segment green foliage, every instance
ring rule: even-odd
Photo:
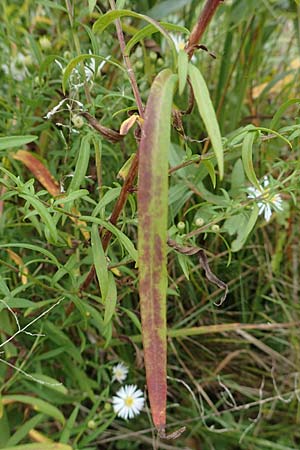
[[[110,402],[120,386],[112,377],[112,367],[122,360],[130,368],[126,383],[147,388],[155,426],[163,429],[167,418],[166,434],[186,425],[187,430],[175,441],[155,443],[158,448],[257,449],[297,450],[299,446],[299,178],[299,36],[300,5],[295,0],[274,1],[236,0],[221,3],[191,60],[184,49],[205,3],[194,0],[118,0],[116,12],[109,9],[114,2],[78,1],[5,1],[1,2],[0,45],[0,390],[0,450],[50,450],[143,449],[153,447],[153,422],[146,410],[128,422],[117,417]],[[230,287],[227,300],[219,306],[221,292],[206,277],[207,271],[195,253],[200,247],[206,253],[210,271]],[[125,39],[122,53],[115,26],[119,18]],[[132,73],[138,83],[132,91]],[[130,57],[132,72],[125,65]],[[125,122],[126,134],[119,131]],[[166,246],[168,237],[174,246]]]

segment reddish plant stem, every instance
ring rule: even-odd
[[[127,176],[125,180],[119,197],[113,209],[113,211],[109,220],[113,225],[116,225],[119,216],[126,202],[131,189],[132,189],[134,181],[136,177],[138,165],[138,158],[137,153],[133,160]],[[86,278],[82,284],[79,290],[86,290],[89,285],[93,279],[95,274],[95,268],[93,264]],[[112,235],[110,231],[106,231],[102,238],[102,243],[104,251],[106,250],[110,241]]]
[[[207,0],[203,10],[202,11],[195,26],[194,27],[190,35],[189,40],[185,48],[185,52],[186,51],[190,59],[192,58],[193,54],[197,47],[201,38],[209,24],[218,7],[224,0]]]

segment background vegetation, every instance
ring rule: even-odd
[[[0,448],[82,450],[111,449],[261,449],[296,450],[300,444],[299,419],[299,206],[299,129],[300,5],[296,0],[224,0],[200,42],[208,49],[197,49],[192,60],[205,77],[217,115],[223,139],[225,162],[224,180],[219,180],[216,162],[196,107],[173,128],[170,147],[169,236],[179,244],[205,248],[211,270],[230,288],[226,301],[219,305],[223,292],[208,281],[197,258],[170,251],[168,257],[168,400],[167,419],[170,432],[185,424],[187,430],[176,441],[157,440],[148,407],[138,417],[126,422],[116,417],[110,403],[119,386],[112,379],[112,366],[123,360],[129,368],[128,382],[145,389],[145,378],[141,340],[137,269],[134,261],[137,242],[136,188],[132,189],[119,217],[107,250],[110,309],[103,300],[96,277],[85,284],[87,276],[98,257],[90,243],[98,244],[98,226],[105,228],[119,197],[131,156],[136,150],[139,137],[136,123],[121,140],[106,129],[99,132],[93,126],[91,116],[108,129],[119,130],[121,125],[137,109],[114,26],[96,34],[91,27],[111,7],[107,1],[1,1],[0,46],[0,128],[1,132],[0,267]],[[154,78],[164,68],[172,66],[172,55],[162,34],[157,32],[134,45],[130,58],[144,105]],[[192,30],[205,1],[185,0],[169,1],[119,1],[117,6]],[[269,222],[256,208],[256,200],[247,196],[254,181],[251,160],[258,180],[261,186],[266,176],[269,182],[263,201],[273,209]],[[121,18],[126,42],[147,24],[134,17]],[[173,110],[185,110],[189,102],[189,88],[174,97]],[[171,31],[174,40],[182,47],[189,37],[182,31]],[[246,136],[251,126],[258,127],[254,142],[245,149]],[[273,204],[280,195],[282,209]]]

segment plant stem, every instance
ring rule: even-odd
[[[192,31],[190,35],[189,40],[185,48],[185,52],[186,51],[190,59],[192,58],[193,54],[197,47],[201,38],[209,24],[218,7],[224,0],[207,0],[203,10],[200,14],[197,22]]]
[[[126,202],[129,194],[131,190],[138,171],[138,154],[136,154],[133,160],[124,183],[119,197],[114,207],[109,221],[115,225]],[[125,52],[125,42],[120,20],[116,19],[116,28],[120,47],[127,70],[132,89],[136,102],[140,117],[144,118],[144,110],[142,102],[134,72],[132,68],[129,56]],[[95,274],[95,268],[93,264],[86,278],[79,289],[85,291],[93,279]],[[107,249],[111,238],[111,232],[106,231],[102,238],[102,243],[104,251]],[[110,0],[110,5],[113,11],[117,8],[114,0]]]
[[[81,54],[80,41],[79,43],[78,35],[75,33],[74,28],[74,9],[71,4],[70,0],[66,0],[66,6],[68,13],[70,23],[76,52],[78,56]],[[86,80],[86,78],[83,61],[81,61],[80,64],[80,71],[83,78],[83,84],[87,103],[91,104],[92,102],[88,84]]]
[[[119,216],[127,200],[130,191],[132,187],[137,173],[138,165],[138,158],[137,153],[133,160],[127,176],[124,183],[119,197],[114,207],[109,221],[114,225],[116,224]],[[93,279],[95,274],[95,268],[93,264],[86,278],[82,284],[79,290],[86,290],[89,285]],[[104,251],[106,250],[110,241],[112,235],[110,231],[106,231],[102,239],[102,243]]]
[[[140,117],[144,117],[144,110],[142,102],[134,72],[131,64],[129,56],[125,53],[125,41],[120,19],[116,19],[115,23],[119,42],[124,61],[128,74],[133,93],[135,98]],[[110,5],[112,10],[115,10],[116,8],[115,0],[109,0]]]

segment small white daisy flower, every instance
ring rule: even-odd
[[[183,50],[185,46],[186,43],[184,39],[183,40],[183,36],[178,33],[170,33],[170,37],[171,37],[175,45],[177,52],[179,52],[179,50]]]
[[[113,367],[113,376],[112,381],[116,381],[115,380],[121,383],[127,378],[128,371],[128,367],[123,363],[122,362]]]
[[[258,189],[252,186],[248,188],[248,198],[252,199],[256,199],[260,200],[257,203],[259,210],[259,215],[264,214],[265,221],[269,221],[272,215],[272,208],[276,211],[283,211],[283,200],[279,194],[273,194],[270,192],[269,183],[267,176],[264,177],[263,185]]]
[[[114,412],[120,417],[126,420],[134,417],[140,413],[144,405],[145,401],[142,390],[138,389],[136,385],[126,385],[120,388],[112,400]]]

